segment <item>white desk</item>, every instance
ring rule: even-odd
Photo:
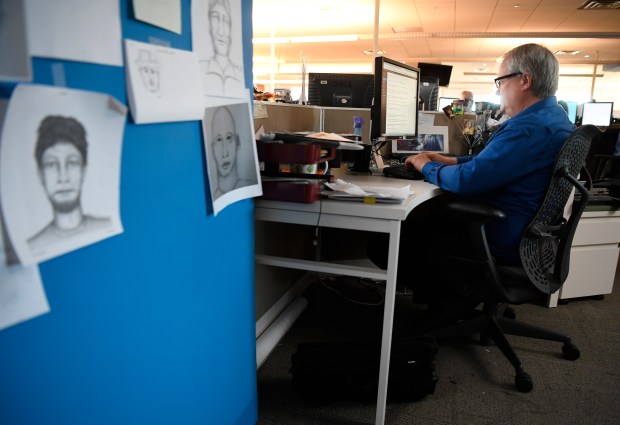
[[[255,200],[255,220],[345,229],[387,233],[389,237],[388,270],[371,267],[363,267],[256,254],[256,262],[265,265],[368,278],[386,281],[386,287],[380,360],[379,381],[375,424],[384,425],[385,417],[389,364],[393,323],[399,246],[401,223],[416,206],[442,193],[441,189],[431,184],[420,181],[401,180],[379,176],[348,176],[338,176],[349,183],[361,186],[386,186],[401,187],[409,183],[415,193],[401,204],[366,204],[358,202],[324,200],[309,204],[262,200]]]

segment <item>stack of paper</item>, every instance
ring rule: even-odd
[[[326,183],[324,184],[333,191],[323,194],[330,199],[356,201],[368,203],[374,203],[378,202],[385,203],[401,203],[413,193],[409,184],[403,186],[398,188],[392,187],[358,186],[338,179],[333,183]]]

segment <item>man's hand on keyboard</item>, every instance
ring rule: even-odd
[[[425,164],[431,161],[427,153],[418,153],[420,154],[410,156],[405,159],[405,165],[410,168],[415,168],[420,172]]]
[[[451,157],[440,154],[442,153],[434,152],[423,152],[430,160],[435,162],[439,162],[446,165],[456,165],[457,161],[455,157]]]
[[[423,166],[427,163],[432,161],[441,163],[447,165],[456,165],[457,161],[455,157],[448,157],[436,152],[422,152],[418,154],[408,157],[405,161],[405,165],[408,167],[413,167],[421,172]]]

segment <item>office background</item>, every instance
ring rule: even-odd
[[[301,53],[307,58],[307,72],[372,73],[373,51],[382,51],[387,57],[415,66],[420,62],[453,65],[450,87],[441,87],[439,95],[458,98],[462,90],[472,90],[477,101],[496,101],[493,79],[497,76],[498,58],[505,52],[518,45],[529,42],[542,43],[557,54],[562,67],[558,99],[586,102],[593,98],[599,101],[615,101],[616,117],[620,110],[620,94],[616,88],[620,85],[620,1],[558,0],[481,0],[477,1],[451,0],[351,0],[304,2],[286,2],[279,0],[254,0],[254,82],[268,90],[281,87],[291,89],[293,99],[297,99],[301,88]],[[375,23],[375,12],[379,19]]]
[[[40,264],[40,271],[52,312],[0,332],[0,424],[248,424],[257,422],[256,395],[253,200],[234,203],[214,218],[211,209],[200,121],[136,125],[128,117],[123,140],[121,179],[121,214],[125,233]],[[63,70],[67,87],[107,93],[126,104],[125,68],[51,59],[33,58],[34,83],[54,85],[59,67]],[[120,0],[122,37],[144,42],[162,41],[177,49],[191,50],[190,0],[182,0],[182,32],[181,36],[133,19],[131,0]],[[245,80],[251,88],[251,24],[252,0],[242,0]],[[0,96],[7,99],[15,85],[1,83]]]
[[[438,97],[459,98],[462,90],[473,90],[475,101],[500,102],[494,82],[502,53],[527,42],[542,43],[558,54],[560,73],[558,99],[586,102],[591,99],[614,102],[614,118],[620,118],[620,39],[620,2],[612,1],[598,8],[583,0],[546,0],[526,1],[484,0],[473,2],[458,0],[431,1],[427,0],[353,0],[306,2],[285,2],[281,0],[254,0],[253,21],[253,53],[254,85],[268,91],[274,88],[290,88],[293,100],[297,100],[301,91],[302,56],[307,59],[307,72],[346,73],[373,73],[374,49],[383,50],[385,56],[415,66],[420,62],[445,64],[453,66],[449,87],[439,87]],[[257,320],[276,303],[295,282],[298,275],[265,269],[257,267]],[[298,121],[289,121],[296,126],[290,130],[302,129]],[[269,236],[275,245],[277,237],[272,231]],[[260,224],[257,228],[257,239],[263,233]],[[375,23],[375,13],[379,14],[379,22]],[[366,124],[362,133],[369,131]]]

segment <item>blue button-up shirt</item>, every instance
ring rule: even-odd
[[[429,182],[449,191],[467,196],[490,204],[506,213],[506,219],[496,221],[487,225],[487,237],[492,254],[499,260],[514,262],[518,261],[518,245],[522,234],[536,212],[542,200],[549,182],[555,161],[560,149],[567,138],[575,129],[564,110],[558,105],[556,97],[551,96],[532,105],[502,124],[491,137],[486,147],[476,156],[457,157],[458,165],[443,165],[437,162],[430,162],[424,165],[422,172]]]

